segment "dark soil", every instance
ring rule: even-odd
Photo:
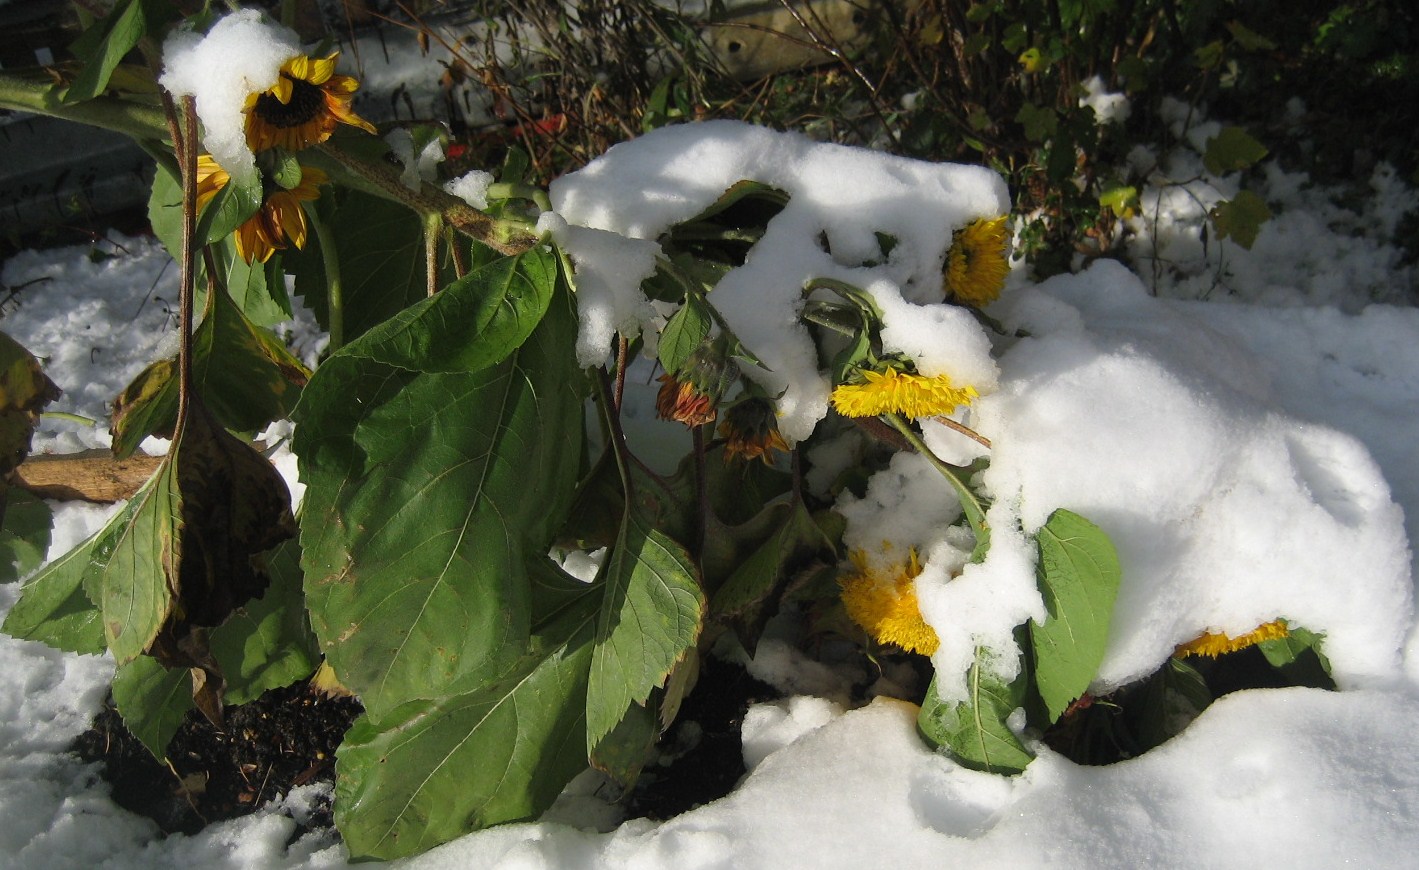
[[[254,702],[226,709],[226,729],[219,730],[193,711],[167,747],[170,766],[154,758],[127,730],[111,701],[98,713],[90,729],[76,740],[72,749],[82,760],[100,762],[116,804],[155,821],[163,833],[195,833],[210,823],[247,814],[306,783],[333,781],[335,749],[361,708],[355,700],[325,698],[301,685],[270,691]],[[638,783],[624,798],[627,818],[666,819],[728,794],[745,773],[739,730],[748,705],[778,697],[778,691],[749,675],[742,666],[706,656],[696,689],[684,700],[679,717],[657,746],[658,761],[647,766]],[[333,825],[328,801],[307,819],[298,819],[298,834]]]
[[[657,745],[663,763],[648,765],[626,799],[626,818],[664,820],[729,794],[744,773],[740,727],[749,705],[780,697],[779,691],[753,677],[740,665],[706,655],[695,688],[684,701],[676,721]]]
[[[302,784],[334,780],[334,751],[361,707],[351,699],[327,699],[300,684],[268,692],[249,704],[227,708],[225,729],[219,730],[193,710],[167,747],[171,767],[154,758],[126,729],[110,700],[87,730],[71,748],[83,760],[101,762],[116,804],[154,820],[164,833],[194,833],[209,823],[247,814]],[[328,804],[303,821],[304,829],[328,827],[331,823]]]

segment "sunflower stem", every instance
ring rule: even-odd
[[[328,351],[332,353],[343,346],[343,287],[341,277],[339,259],[334,237],[312,203],[302,203],[309,223],[314,230],[319,245],[326,282],[329,338]]]
[[[0,108],[33,113],[77,122],[121,133],[137,140],[166,140],[167,124],[163,111],[155,106],[139,104],[115,97],[101,96],[71,104],[61,102],[66,90],[47,81],[39,81],[0,71]]]
[[[976,495],[960,477],[956,468],[937,457],[903,418],[897,414],[889,414],[883,416],[906,440],[915,450],[925,457],[932,466],[943,475],[956,491],[960,499],[967,519],[976,535],[978,540],[982,540],[987,533],[984,508]]]
[[[340,165],[345,170],[377,188],[383,195],[402,203],[421,215],[434,213],[457,231],[505,255],[516,256],[536,246],[540,239],[534,229],[525,222],[493,217],[470,206],[462,200],[430,184],[422,184],[418,190],[410,190],[392,168],[378,163],[367,162],[328,141],[318,146],[320,151]]]
[[[434,296],[439,288],[438,245],[443,226],[442,217],[437,213],[424,213],[423,220],[423,226],[425,246],[426,288],[428,297]]]

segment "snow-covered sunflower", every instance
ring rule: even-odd
[[[333,74],[339,52],[322,59],[298,55],[282,64],[276,84],[267,90],[250,94],[245,105],[247,143],[255,152],[277,147],[295,151],[326,141],[339,123],[355,126],[370,133],[376,133],[376,128],[353,111],[351,102],[360,82],[353,77]]]
[[[849,617],[868,632],[879,643],[892,644],[910,652],[931,656],[939,646],[939,638],[934,629],[922,618],[915,590],[915,579],[922,571],[916,552],[912,550],[906,563],[895,563],[884,571],[870,567],[864,553],[859,550],[850,553],[854,571],[839,580],[842,602]]]
[[[984,306],[998,298],[1009,271],[1008,260],[1009,233],[1006,216],[976,220],[955,232],[947,257],[945,280],[945,288],[948,298],[976,307]]]
[[[1215,658],[1221,655],[1242,650],[1265,641],[1285,638],[1290,634],[1285,620],[1275,620],[1264,624],[1247,633],[1236,637],[1230,637],[1223,633],[1205,633],[1195,639],[1177,647],[1174,654],[1178,657],[1193,656],[1205,656]]]
[[[979,394],[972,386],[956,387],[947,375],[926,376],[902,371],[889,365],[882,371],[864,370],[860,372],[862,382],[842,384],[834,388],[830,399],[837,412],[848,417],[870,417],[896,413],[911,419],[952,414],[958,406],[969,404]]]
[[[326,174],[318,169],[301,166],[301,181],[290,190],[278,188],[267,193],[261,207],[235,230],[237,252],[248,262],[266,262],[274,252],[292,245],[303,250],[307,236],[306,219],[300,203],[318,199],[319,187],[328,181]],[[199,213],[230,180],[229,174],[208,154],[198,156],[197,185],[197,204]]]

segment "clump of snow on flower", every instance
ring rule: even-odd
[[[1319,633],[1339,684],[1351,686],[1395,677],[1413,616],[1410,565],[1403,518],[1375,461],[1356,438],[1291,414],[1281,403],[1260,357],[1195,317],[1189,308],[1150,297],[1137,278],[1115,263],[1103,261],[1079,276],[1060,276],[1013,298],[1005,322],[1030,334],[1001,355],[1001,389],[979,401],[979,429],[995,443],[983,480],[995,501],[993,530],[1019,525],[1033,534],[1057,507],[1076,511],[1100,525],[1119,549],[1123,579],[1098,680],[1105,689],[1151,674],[1176,646],[1207,630],[1239,635],[1277,617]],[[945,605],[927,612],[933,624],[961,616]]]
[[[577,261],[582,363],[600,363],[607,357],[616,329],[649,324],[655,314],[638,287],[649,271],[625,268],[616,249],[641,264],[661,233],[703,211],[736,182],[750,179],[785,191],[789,204],[769,222],[764,235],[742,264],[724,276],[709,299],[742,342],[762,361],[764,368],[745,371],[778,398],[779,427],[790,440],[803,440],[827,412],[830,385],[819,369],[816,348],[800,320],[805,282],[824,277],[880,291],[890,304],[897,296],[911,306],[888,318],[895,346],[920,351],[923,367],[962,383],[994,380],[986,342],[959,338],[975,327],[964,314],[940,310],[942,263],[954,230],[979,217],[996,217],[1009,211],[1009,199],[1001,177],[981,167],[926,163],[859,149],[815,142],[799,134],[777,132],[727,120],[665,128],[616,146],[583,169],[551,184],[553,208],[574,225],[626,237],[624,241],[590,235],[557,237]],[[898,240],[884,259],[877,233]],[[597,286],[594,294],[582,294],[587,281]]]
[[[242,9],[219,20],[205,36],[187,29],[176,30],[165,42],[163,52],[164,71],[159,83],[176,97],[193,96],[203,128],[202,145],[238,183],[251,179],[256,171],[254,157],[246,141],[244,108],[249,95],[267,90],[278,82],[280,68],[286,61],[302,53],[296,33],[269,20],[259,9]]]

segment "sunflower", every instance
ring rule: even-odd
[[[292,152],[328,140],[338,123],[345,123],[375,134],[375,127],[355,113],[351,107],[353,95],[359,86],[358,80],[350,76],[333,74],[338,52],[322,60],[299,55],[283,63],[276,84],[265,91],[249,94],[245,105],[247,142],[254,152],[279,147]]]
[[[998,298],[1009,270],[1007,259],[1009,239],[1006,216],[992,219],[979,219],[956,231],[947,255],[945,289],[947,297],[968,305],[980,307]]]
[[[326,174],[318,169],[301,166],[301,181],[292,190],[278,188],[267,193],[261,207],[235,230],[237,252],[247,261],[266,262],[275,251],[286,248],[288,243],[302,250],[307,237],[307,224],[300,202],[318,199],[319,187],[328,181]],[[198,157],[197,182],[197,204],[199,213],[230,180],[229,175],[210,155],[203,154]]]
[[[839,581],[842,601],[849,617],[863,628],[879,643],[893,644],[907,651],[928,655],[933,654],[939,646],[939,638],[934,629],[922,618],[915,590],[915,579],[922,571],[915,550],[911,550],[906,564],[894,564],[882,572],[869,567],[864,553],[858,550],[849,554],[856,570]]]
[[[724,459],[728,462],[740,457],[746,460],[760,459],[766,464],[772,464],[774,451],[786,452],[790,449],[784,437],[778,429],[773,407],[767,400],[759,397],[752,397],[731,406],[719,428],[719,434],[726,439]]]
[[[972,386],[955,387],[947,375],[928,376],[900,371],[888,365],[883,372],[868,370],[860,372],[866,382],[841,384],[832,391],[831,399],[835,409],[845,417],[868,417],[897,413],[911,419],[952,414],[957,406],[969,404],[978,394]]]
[[[1193,640],[1178,646],[1173,654],[1178,657],[1193,656],[1204,656],[1215,658],[1221,655],[1239,651],[1265,641],[1285,638],[1290,634],[1285,620],[1275,620],[1261,625],[1252,631],[1236,637],[1230,637],[1223,633],[1205,633]]]

